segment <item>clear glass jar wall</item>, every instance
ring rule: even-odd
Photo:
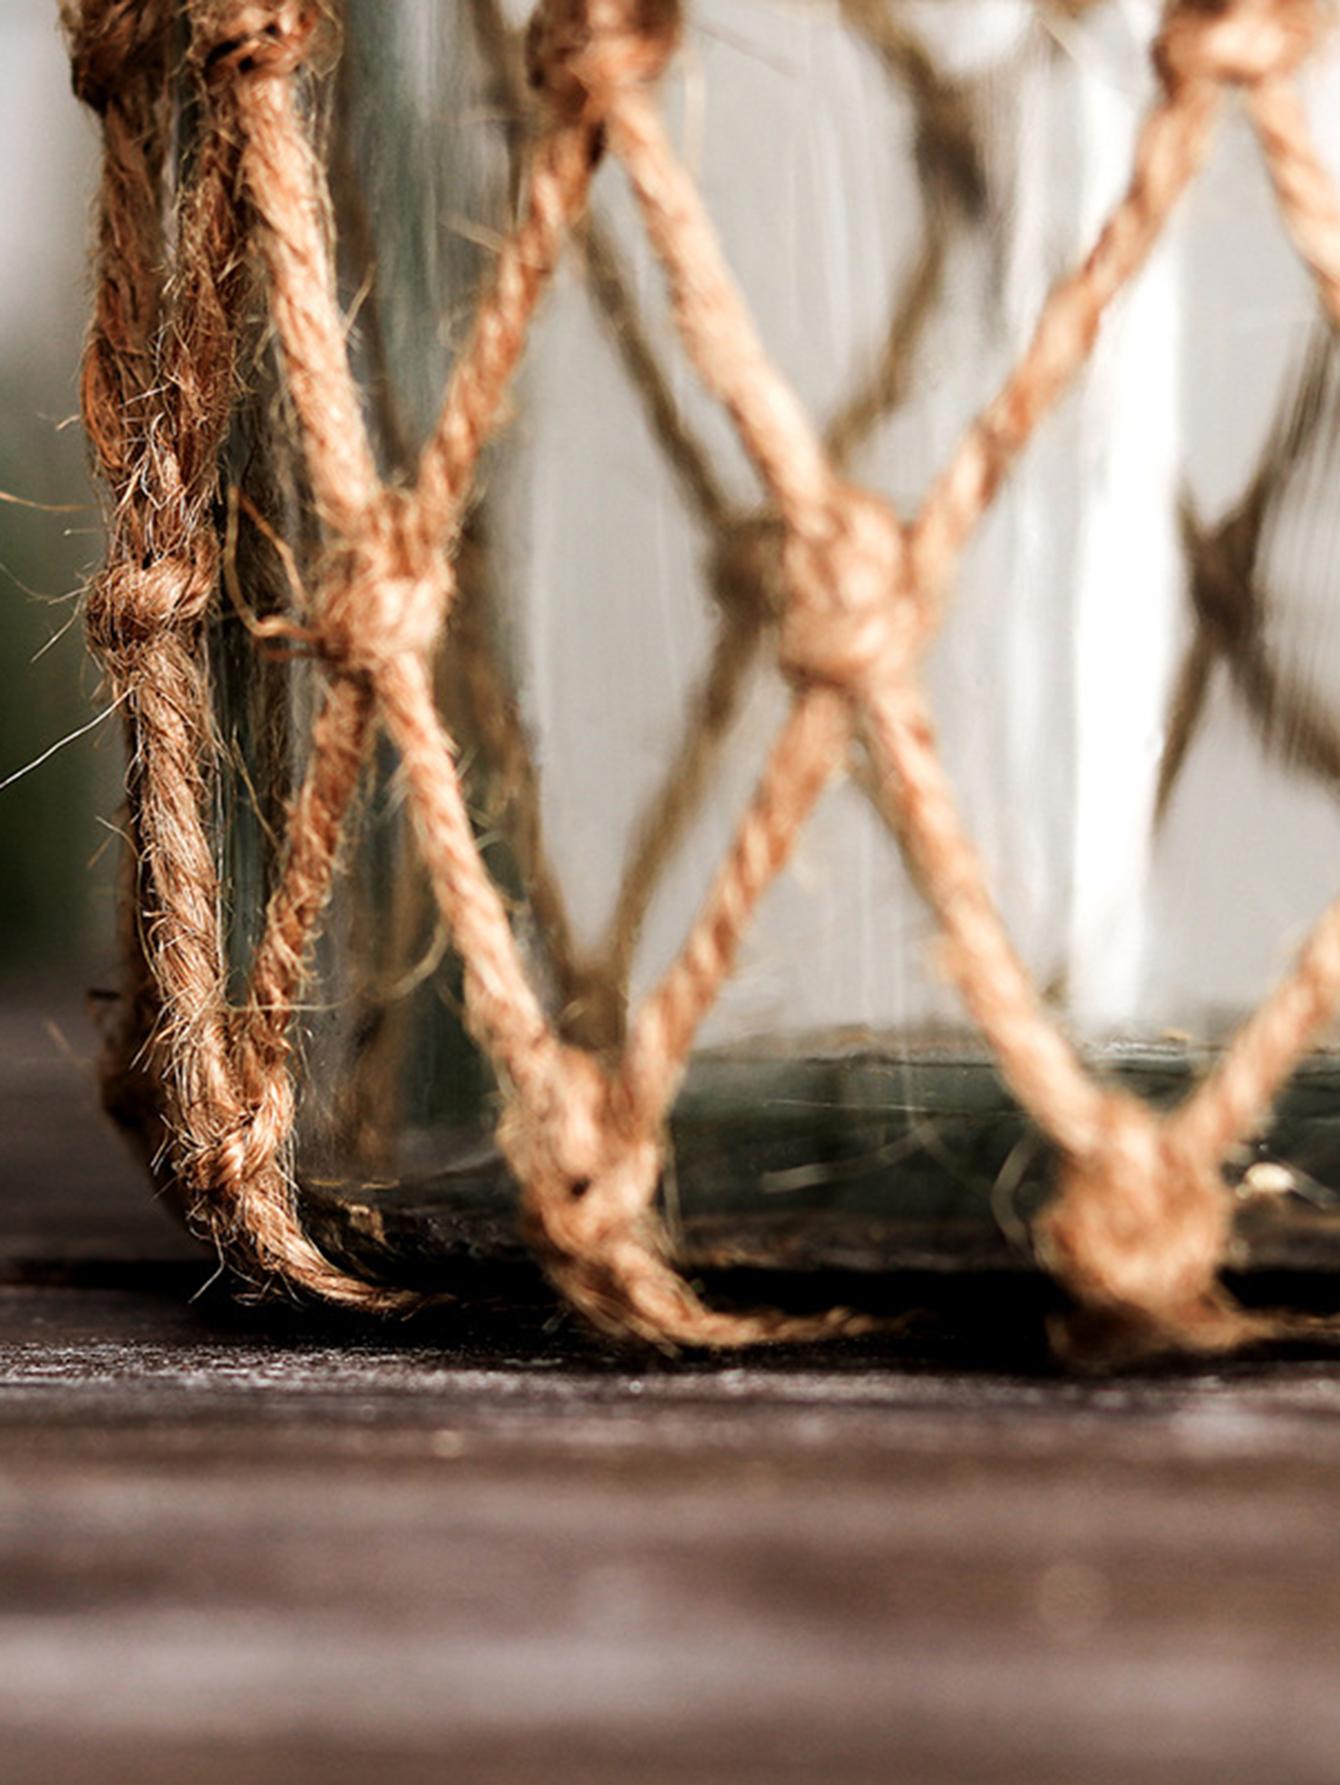
[[[1147,270],[1111,313],[1089,368],[1023,457],[970,549],[927,675],[948,766],[1020,954],[1087,1050],[1153,1093],[1180,1086],[1264,992],[1340,879],[1340,628],[1334,623],[1340,377],[1312,287],[1285,238],[1253,138],[1234,116]],[[627,1010],[674,955],[728,841],[788,700],[766,619],[773,535],[756,479],[673,337],[661,282],[618,167],[609,165],[532,339],[508,424],[490,450],[461,547],[460,594],[438,670],[442,709],[461,749],[473,811],[549,1005],[575,1041],[612,1048]],[[1153,0],[696,0],[663,102],[768,347],[852,475],[910,511],[1025,345],[1050,282],[1082,257],[1127,179],[1137,123],[1152,94]],[[872,798],[858,755],[810,823],[790,870],[768,896],[701,1042],[676,1118],[675,1196],[690,1231],[734,1207],[935,1222],[983,1219],[1040,1161],[935,962],[930,925]],[[386,471],[411,467],[508,219],[531,124],[517,37],[528,7],[499,0],[346,0],[341,61],[313,95],[355,357]],[[493,1180],[491,1078],[461,1027],[457,972],[418,864],[389,754],[370,775],[306,1010],[300,1166],[310,1193],[432,1211]],[[236,617],[217,641],[235,959],[246,960],[274,865],[270,826],[300,771],[319,671],[262,659]],[[268,344],[258,335],[249,400],[230,447],[235,588],[254,611],[285,605],[290,568],[312,563],[320,542]],[[1284,1106],[1291,1159],[1326,1184],[1325,1056]],[[1319,149],[1340,172],[1340,53],[1311,65],[1304,85]]]

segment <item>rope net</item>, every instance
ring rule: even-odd
[[[949,88],[880,0],[841,0],[842,13],[911,92],[945,199],[902,292],[874,376],[817,429],[769,358],[658,109],[655,89],[682,43],[681,0],[539,0],[519,55],[496,0],[470,0],[478,35],[543,118],[524,163],[519,204],[411,477],[383,482],[349,358],[332,262],[325,178],[301,104],[305,70],[334,58],[333,22],[314,0],[73,0],[65,7],[77,94],[100,115],[104,144],[94,317],[83,373],[83,415],[110,501],[109,555],[87,596],[88,635],[127,718],[129,742],[128,988],[110,1055],[109,1101],[166,1159],[193,1216],[241,1278],[375,1311],[409,1310],[423,1298],[341,1268],[303,1230],[292,1164],[298,1082],[294,1020],[373,737],[384,734],[399,760],[418,851],[462,970],[465,1021],[503,1090],[499,1143],[520,1188],[526,1232],[558,1289],[601,1326],[667,1344],[731,1345],[856,1330],[857,1318],[723,1312],[705,1304],[674,1267],[657,1212],[667,1121],[697,1030],[732,968],[744,933],[826,786],[850,766],[891,826],[938,929],[943,967],[1018,1102],[1058,1149],[1060,1179],[1037,1232],[1041,1257],[1076,1300],[1143,1344],[1220,1350],[1281,1328],[1238,1307],[1219,1282],[1231,1217],[1222,1161],[1251,1132],[1340,1003],[1340,900],[1325,911],[1288,972],[1180,1106],[1164,1114],[1094,1077],[1043,1000],[1007,935],[942,764],[919,672],[966,548],[1018,455],[1085,366],[1106,312],[1139,272],[1205,157],[1230,91],[1250,118],[1283,218],[1333,328],[1340,323],[1340,201],[1310,139],[1294,76],[1330,22],[1324,0],[1171,0],[1153,49],[1158,93],[1139,127],[1128,184],[1083,263],[1053,286],[1026,350],[909,517],[849,477],[853,448],[898,401],[911,346],[942,285],[955,222],[972,212],[979,175]],[[719,636],[678,753],[634,840],[614,917],[595,965],[575,948],[533,808],[517,844],[557,985],[587,1011],[585,1034],[563,1032],[547,1014],[479,847],[435,689],[435,665],[454,661],[514,786],[534,775],[458,583],[480,536],[472,486],[557,264],[577,252],[673,470],[713,540]],[[319,572],[294,613],[256,621],[257,633],[318,655],[323,695],[244,996],[230,997],[211,815],[213,729],[205,634],[220,578],[219,457],[236,396],[243,309],[261,279],[322,534]],[[789,709],[726,854],[672,965],[626,1018],[619,993],[652,888],[708,778],[749,665],[770,640],[789,683]],[[678,413],[629,299],[617,252],[586,212],[593,173],[607,156],[620,163],[666,285],[674,325],[701,382],[726,412],[767,496],[755,512],[736,510]],[[1224,627],[1210,570],[1192,582],[1199,624],[1178,692],[1159,808],[1165,807],[1216,655],[1232,648],[1261,673],[1239,680],[1261,714],[1272,709],[1259,614]],[[1186,513],[1195,563],[1254,553],[1252,491],[1219,534]],[[195,152],[175,167],[171,95],[183,44],[198,121]]]

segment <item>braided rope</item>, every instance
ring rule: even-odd
[[[220,1242],[264,1271],[334,1298],[397,1306],[397,1295],[338,1273],[300,1233],[285,1165],[295,1101],[287,1035],[372,727],[382,726],[400,755],[420,851],[464,970],[466,1021],[505,1085],[501,1145],[520,1184],[528,1229],[559,1286],[596,1321],[664,1342],[730,1344],[851,1326],[706,1308],[668,1262],[654,1212],[666,1118],[698,1026],[729,972],[758,901],[786,862],[802,825],[862,728],[903,848],[941,932],[945,966],[1017,1098],[1060,1149],[1061,1185],[1041,1229],[1047,1261],[1078,1298],[1170,1343],[1219,1348],[1262,1331],[1217,1285],[1230,1209],[1219,1162],[1252,1129],[1340,1002],[1340,900],[1323,915],[1294,965],[1186,1102],[1166,1117],[1093,1079],[1046,1008],[1007,936],[939,758],[917,671],[963,551],[1019,453],[1086,363],[1107,309],[1137,274],[1204,159],[1226,86],[1241,87],[1285,220],[1333,321],[1340,322],[1340,206],[1308,137],[1292,77],[1325,23],[1321,0],[1171,0],[1154,54],[1162,91],[1140,128],[1130,182],[1085,263],[1053,288],[1029,346],[910,521],[844,477],[846,421],[822,439],[769,359],[651,97],[680,40],[679,0],[540,0],[528,36],[530,79],[551,120],[530,159],[522,204],[408,490],[380,485],[348,364],[322,220],[321,184],[295,94],[323,24],[315,4],[188,0],[205,107],[204,149],[183,209],[177,302],[117,334],[121,290],[154,300],[153,98],[167,16],[88,0],[71,21],[78,91],[103,114],[107,143],[101,287],[89,364],[120,383],[86,380],[86,414],[117,507],[109,565],[89,602],[93,639],[133,711],[139,758],[137,832],[146,880],[146,950],[162,1011],[176,1160]],[[705,386],[725,408],[768,493],[780,660],[793,685],[791,708],[726,857],[675,961],[632,1017],[614,1063],[563,1040],[546,1018],[475,840],[428,668],[452,603],[451,557],[472,479],[564,243],[579,229],[600,153],[621,162],[666,279],[676,328]],[[202,815],[209,712],[198,637],[214,581],[206,513],[230,390],[237,247],[254,239],[329,550],[302,631],[325,657],[331,679],[244,1009],[225,1006],[213,870]],[[106,436],[107,407],[125,390],[158,406],[144,440]]]

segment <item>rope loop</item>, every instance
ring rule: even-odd
[[[1154,48],[1155,65],[1166,87],[1172,90],[1192,81],[1250,86],[1291,74],[1315,46],[1324,20],[1319,0],[1172,0]]]
[[[1212,1298],[1229,1233],[1232,1204],[1218,1167],[1184,1148],[1156,1113],[1126,1094],[1111,1093],[1105,1101],[1101,1128],[1088,1151],[1063,1163],[1057,1200],[1042,1220],[1041,1241],[1047,1263],[1082,1303],[1174,1326],[1186,1323],[1189,1313]]]
[[[346,674],[374,674],[388,663],[407,655],[428,655],[436,642],[451,583],[446,557],[427,547],[409,491],[388,489],[371,503],[356,534],[334,552],[327,576],[322,579],[326,600],[314,628],[319,651]]]
[[[598,122],[617,90],[652,85],[665,73],[678,45],[681,26],[680,0],[542,0],[531,19],[526,46],[529,82],[561,115],[575,122],[585,117]]]
[[[295,73],[310,57],[318,31],[327,17],[325,7],[317,0],[244,0],[244,4],[222,6],[214,29],[205,34],[200,49],[205,74],[212,78],[227,74],[250,79],[281,78]]]
[[[855,701],[863,698],[890,673],[900,673],[907,666],[920,633],[919,606],[911,599],[906,582],[907,554],[904,528],[885,502],[862,491],[846,487],[831,506],[826,527],[816,535],[794,531],[787,536],[783,559],[787,600],[781,624],[780,656],[783,669],[796,682],[829,686]]]
[[[72,87],[77,98],[100,115],[104,114],[135,68],[164,53],[166,42],[166,20],[163,6],[155,0],[82,0],[82,4],[68,4],[62,8],[70,49]]]
[[[140,565],[126,560],[114,561],[92,582],[86,595],[85,624],[90,646],[109,667],[126,668],[168,632],[188,632],[203,622],[213,598],[217,572],[217,543],[213,535],[200,528],[179,551]]]

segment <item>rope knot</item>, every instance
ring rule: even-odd
[[[316,35],[327,14],[320,0],[248,0],[242,4],[222,7],[216,29],[210,33],[201,58],[206,75],[212,77],[227,73],[246,78],[279,78],[293,74],[310,57]]]
[[[369,505],[357,534],[336,550],[325,581],[325,602],[315,627],[320,651],[343,669],[353,674],[372,674],[388,663],[407,654],[427,655],[435,645],[446,605],[450,574],[445,557],[425,543],[409,492],[389,489]]]
[[[217,569],[217,542],[210,533],[200,532],[180,551],[140,564],[125,560],[112,563],[91,583],[86,597],[85,626],[90,647],[111,667],[126,665],[167,632],[192,629],[204,619],[214,594]]]
[[[526,1222],[549,1248],[568,1259],[589,1259],[627,1236],[651,1208],[661,1169],[660,1145],[654,1134],[630,1132],[618,1116],[612,1083],[593,1056],[575,1047],[558,1047],[542,1090],[512,1099],[499,1127],[499,1146],[522,1190]]]
[[[542,0],[532,17],[527,37],[527,63],[530,82],[563,116],[576,120],[584,116],[601,117],[618,89],[653,85],[663,74],[677,49],[681,23],[680,0]]]
[[[163,6],[140,0],[82,0],[82,4],[66,4],[62,10],[70,45],[72,87],[78,99],[102,115],[137,66],[147,63],[152,55],[165,55],[168,23]]]
[[[829,525],[818,538],[792,532],[787,538],[783,559],[787,600],[782,618],[780,652],[783,669],[796,681],[826,685],[857,698],[886,673],[904,668],[918,637],[917,610],[905,587],[907,560],[904,530],[886,503],[861,491],[846,488],[832,507]]]
[[[1323,19],[1319,0],[1173,0],[1155,45],[1155,64],[1166,87],[1175,88],[1189,81],[1207,81],[1250,86],[1292,72],[1308,54],[1319,37]]]
[[[1230,1201],[1218,1169],[1180,1147],[1171,1127],[1135,1099],[1114,1092],[1106,1100],[1101,1129],[1088,1151],[1063,1163],[1057,1199],[1043,1219],[1041,1237],[1048,1264],[1083,1303],[1174,1326],[1188,1323],[1194,1311],[1212,1295],[1229,1233]]]

